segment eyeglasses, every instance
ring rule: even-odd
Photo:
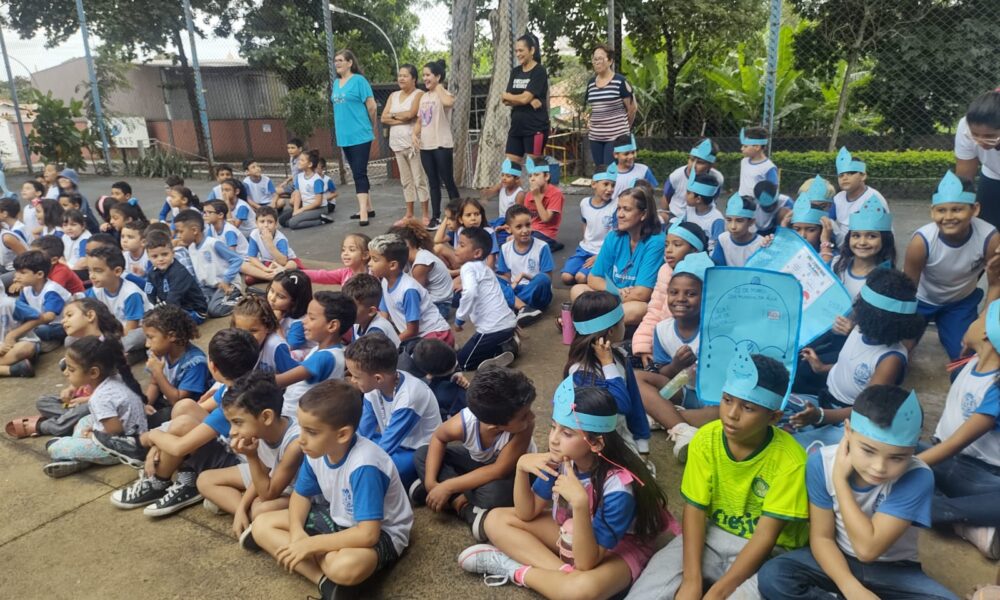
[[[985,146],[995,146],[1000,145],[1000,136],[990,137],[983,137],[975,135],[970,132],[966,132],[965,135],[967,138],[978,144],[981,144]]]

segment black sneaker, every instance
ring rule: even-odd
[[[129,486],[117,490],[111,494],[110,499],[111,503],[120,509],[133,509],[142,507],[153,503],[160,499],[166,492],[170,485],[170,480],[161,480],[155,477],[149,478],[141,473],[139,479]]]
[[[139,469],[143,469],[148,450],[141,445],[138,436],[113,436],[103,432],[94,430],[92,434],[93,441],[106,452],[128,466]]]
[[[19,377],[30,378],[35,376],[35,372],[32,364],[28,359],[24,359],[9,366],[9,376],[14,377]]]
[[[412,482],[408,490],[408,496],[413,506],[421,506],[425,504],[428,493],[423,482],[418,478]]]
[[[433,231],[438,229],[441,225],[440,220],[436,217],[431,218],[426,228],[429,231]]]
[[[252,552],[260,551],[261,549],[254,539],[252,532],[252,523],[240,534],[238,541],[239,546],[245,550]]]
[[[487,542],[488,538],[485,529],[485,519],[489,511],[489,509],[473,506],[472,509],[474,515],[473,520],[470,526],[474,539],[479,543]]]
[[[516,318],[517,326],[521,327],[525,327],[537,321],[542,317],[543,311],[533,307],[525,305],[518,312]]]
[[[166,490],[165,494],[154,503],[149,505],[144,509],[143,514],[152,517],[158,517],[171,515],[191,505],[202,502],[203,497],[199,492],[196,486],[184,484],[177,480]]]
[[[328,214],[320,214],[319,219],[324,223],[330,224],[335,222],[333,217],[331,214],[327,213]]]
[[[335,212],[336,207],[336,203],[334,202],[328,202],[326,206],[326,214],[331,214]]]
[[[320,595],[320,600],[352,600],[358,597],[357,588],[338,585],[325,576],[322,576],[317,585]]]

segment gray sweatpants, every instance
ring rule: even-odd
[[[677,536],[665,547],[654,554],[641,575],[631,588],[626,600],[672,600],[682,582],[683,570],[683,536]],[[702,561],[702,574],[704,578],[713,583],[721,578],[732,565],[740,551],[745,547],[749,540],[733,535],[713,525],[708,525]],[[738,587],[729,600],[761,600],[762,597],[758,591],[756,574]]]
[[[463,492],[466,497],[473,506],[488,509],[513,506],[513,472],[509,478],[491,481],[479,487]],[[444,459],[437,478],[439,482],[458,477],[474,470],[492,463],[481,463],[473,460],[466,448],[458,443],[451,443],[446,447]],[[426,460],[429,446],[423,446],[415,451],[413,460],[419,479],[424,480],[426,471]]]

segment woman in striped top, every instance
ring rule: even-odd
[[[623,75],[614,72],[614,51],[602,43],[595,48],[592,58],[592,63],[595,74],[588,83],[584,102],[591,107],[589,130],[589,137],[592,156],[595,164],[606,166],[614,162],[613,155],[614,138],[624,134],[629,134],[636,110],[636,105],[633,97],[632,88]]]

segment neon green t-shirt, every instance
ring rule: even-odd
[[[769,438],[759,450],[742,461],[736,461],[729,452],[721,420],[716,420],[700,428],[690,443],[687,462],[682,481],[681,492],[686,501],[706,512],[711,523],[734,535],[749,539],[752,535],[760,516],[764,515],[788,522],[778,537],[777,545],[790,549],[804,546],[808,541],[808,500],[805,477],[806,453],[789,433],[771,426]]]

